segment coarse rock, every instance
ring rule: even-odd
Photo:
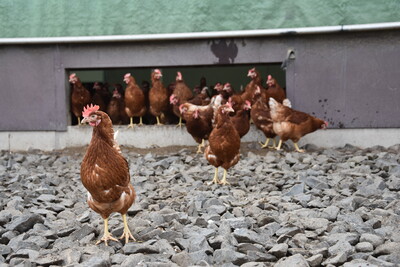
[[[372,244],[374,248],[378,247],[379,245],[383,244],[384,240],[385,239],[378,235],[367,233],[365,233],[360,236],[360,242],[368,242]]]
[[[308,267],[310,266],[305,258],[300,254],[298,254],[285,258],[280,259],[274,266],[275,267],[289,267],[287,266],[296,267]]]
[[[344,263],[343,267],[378,267],[380,266],[371,263],[365,260],[361,259],[357,259],[350,261],[351,262]]]
[[[268,252],[277,257],[277,258],[281,258],[285,256],[286,256],[288,249],[288,244],[284,243],[280,244],[278,244],[272,247]]]
[[[244,254],[227,249],[216,249],[214,253],[214,261],[216,264],[231,263],[236,265],[240,265],[246,262],[248,257]]]
[[[321,263],[324,257],[322,254],[317,254],[315,255],[314,255],[306,259],[309,265],[312,267],[320,266]]]
[[[362,242],[358,243],[355,247],[356,251],[359,252],[372,252],[374,249],[373,245],[371,243],[367,242]]]
[[[262,150],[259,146],[243,144],[240,162],[228,170],[229,186],[209,185],[214,169],[203,156],[195,154],[195,148],[153,148],[149,149],[121,148],[130,168],[131,180],[137,194],[136,202],[128,211],[128,224],[132,233],[139,242],[110,241],[107,247],[104,243],[94,245],[104,232],[104,222],[100,216],[89,208],[86,201],[87,193],[79,178],[81,162],[86,148],[48,152],[34,151],[9,153],[0,151],[0,266],[49,266],[146,266],[150,267],[183,266],[255,267],[264,266],[353,266],[367,264],[374,266],[394,266],[400,262],[400,231],[398,227],[400,223],[399,179],[400,175],[398,145],[391,148],[377,147],[362,149],[351,146],[325,149],[316,147],[313,151],[305,152]],[[119,237],[124,229],[120,214],[112,214],[108,220],[109,230],[114,237]]]
[[[16,231],[22,233],[27,231],[33,227],[36,223],[43,223],[44,219],[39,215],[35,214],[26,214],[28,215],[19,216],[6,225],[6,229],[12,231]]]

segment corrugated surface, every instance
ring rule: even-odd
[[[203,0],[145,0],[119,0],[114,1],[106,0],[87,1],[73,0],[0,0],[0,38],[27,37],[93,36],[104,35],[124,35],[145,34],[220,31],[286,28],[341,25],[400,21],[400,1],[396,0],[377,1],[373,0],[283,0],[231,0],[227,1]]]

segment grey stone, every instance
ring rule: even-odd
[[[189,252],[204,251],[209,252],[207,253],[212,253],[213,249],[209,245],[205,236],[197,235],[198,236],[193,236],[189,239],[176,239],[176,244],[177,242],[178,246],[185,250]]]
[[[277,258],[281,258],[285,256],[286,256],[288,249],[288,244],[284,243],[280,244],[278,244],[272,247],[268,252],[277,257]]]
[[[93,233],[96,233],[96,229],[88,225],[84,225],[83,227],[71,233],[71,235],[70,235],[73,240],[80,240],[85,237]]]
[[[329,258],[322,263],[322,265],[336,265],[334,266],[340,265],[346,262],[348,258],[348,256],[346,252],[340,252]]]
[[[133,254],[141,253],[146,254],[155,254],[159,253],[159,252],[158,248],[153,244],[157,241],[155,240],[151,240],[141,243],[128,243],[123,247],[123,251],[126,255]]]
[[[266,267],[267,265],[261,262],[248,262],[243,264],[239,267]]]
[[[288,196],[294,196],[299,194],[303,194],[305,191],[305,185],[304,183],[300,183],[295,185],[288,191],[288,192],[283,195]]]
[[[58,265],[59,265],[63,262],[63,258],[62,260],[61,256],[55,255],[44,255],[36,258],[33,262],[40,266]]]
[[[358,243],[355,247],[356,251],[361,252],[372,252],[374,249],[373,245],[371,243],[367,242],[362,242]]]
[[[321,262],[322,264],[323,259],[323,255],[321,254],[317,254],[315,255],[314,255],[306,259],[308,263],[310,266],[311,267],[315,267],[320,266]]]
[[[302,231],[299,227],[295,226],[290,226],[288,227],[283,227],[276,231],[275,234],[275,235],[279,236],[284,235],[291,237],[297,234],[302,232]]]
[[[274,266],[275,267],[289,267],[287,266],[296,267],[308,267],[310,266],[306,260],[302,255],[298,254],[294,255],[289,257],[280,259]]]
[[[62,251],[60,255],[63,261],[63,264],[66,265],[78,264],[80,261],[82,254],[79,250],[73,249],[67,249],[63,251]]]
[[[203,251],[199,251],[188,253],[185,251],[183,251],[172,256],[171,260],[179,266],[189,266],[203,262],[207,263],[211,263],[211,257],[208,255]]]
[[[370,255],[367,260],[368,262],[376,265],[380,267],[397,267],[397,264],[385,261],[374,257]]]
[[[25,215],[19,216],[6,225],[6,229],[12,231],[17,231],[21,233],[25,232],[32,228],[36,223],[43,223],[44,221],[43,217],[39,215],[35,214],[29,214]]]
[[[232,250],[226,249],[219,249],[214,251],[214,261],[216,264],[231,263],[235,265],[239,265],[243,264],[247,261],[247,257],[246,255]]]
[[[338,207],[334,206],[329,206],[322,210],[322,212],[321,217],[327,219],[331,221],[335,221],[339,213],[340,209]]]
[[[91,257],[89,260],[82,263],[81,264],[82,267],[110,267],[111,265],[111,260],[109,259],[105,259],[100,257],[94,256],[95,257]]]
[[[267,237],[259,234],[251,230],[243,228],[239,229],[235,229],[233,233],[234,236],[239,243],[256,243],[261,244],[266,243],[267,239]]]
[[[271,254],[267,253],[260,252],[258,251],[253,251],[251,250],[246,253],[248,261],[263,262],[273,262],[277,261],[277,257]]]
[[[387,242],[383,244],[382,244],[375,248],[374,255],[382,255],[396,253],[400,253],[400,243],[396,242]]]
[[[355,259],[349,262],[345,263],[344,263],[343,267],[378,267],[380,266],[371,263],[365,260],[361,259]]]
[[[344,253],[348,256],[354,253],[354,248],[349,242],[345,241],[339,241],[334,245],[330,247],[329,247],[328,251],[330,256],[339,255],[337,254]]]
[[[12,251],[11,247],[8,246],[3,244],[0,244],[0,254],[1,256],[5,256],[9,255]]]
[[[353,245],[357,244],[359,239],[359,235],[355,233],[333,233],[335,234],[330,234],[330,235],[324,238],[330,245],[333,245],[340,241],[346,241]]]

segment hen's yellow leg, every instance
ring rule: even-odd
[[[277,147],[276,146],[276,150],[280,150],[282,145],[282,139],[280,139]]]
[[[204,143],[205,143],[204,139],[202,139],[202,142],[198,145],[198,149],[197,149],[196,153],[203,153],[201,148],[206,146],[205,145]]]
[[[160,120],[159,116],[156,116],[157,124],[158,125],[163,125],[160,121]]]
[[[273,140],[273,146],[270,148],[276,148],[276,140],[275,139],[271,139]]]
[[[140,121],[138,125],[141,126],[143,125],[142,119],[142,115],[140,118]]]
[[[128,128],[134,128],[133,117],[130,117],[130,125],[129,123]]]
[[[294,143],[294,146],[296,150],[297,151],[301,153],[305,152],[305,150],[299,148],[297,143]]]
[[[104,219],[104,234],[102,238],[98,241],[97,241],[96,245],[97,245],[104,241],[106,246],[108,246],[108,241],[111,240],[119,242],[118,241],[118,240],[112,236],[110,232],[108,230],[108,218]]]
[[[222,180],[221,179],[220,184],[225,185],[230,184],[227,180],[226,178],[227,174],[227,170],[225,169],[224,168],[224,172]]]
[[[182,117],[179,117],[179,122],[176,126],[176,127],[180,127],[181,129],[182,125]]]
[[[128,225],[127,218],[126,214],[124,214],[122,215],[124,226],[124,230],[122,236],[119,238],[121,239],[125,238],[125,243],[128,243],[130,238],[134,241],[136,242],[136,240],[133,236],[129,229]]]
[[[81,120],[79,116],[77,117],[78,121],[78,125],[81,125]]]
[[[213,180],[212,180],[211,184],[214,184],[212,183],[216,184],[220,183],[220,180],[218,178],[218,169],[216,166],[215,171],[215,172]]]
[[[263,148],[267,147],[270,140],[270,138],[267,138],[264,144],[262,142],[258,142],[261,144],[261,148]]]

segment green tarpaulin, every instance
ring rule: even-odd
[[[400,21],[400,0],[250,0],[124,0],[0,0],[0,38],[27,37],[93,36],[104,35],[125,35],[167,33],[198,32],[242,30],[288,28],[360,24]]]

